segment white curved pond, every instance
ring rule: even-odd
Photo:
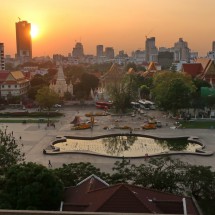
[[[102,155],[107,156],[111,156],[138,157],[148,155],[152,155],[166,153],[173,151],[194,152],[198,149],[202,149],[201,145],[196,143],[192,143],[188,142],[187,138],[181,139],[174,139],[158,140],[151,138],[132,136],[117,136],[115,137],[111,137],[103,138],[92,140],[68,139],[64,142],[54,144],[55,148],[59,148],[59,152],[76,152],[94,154]]]

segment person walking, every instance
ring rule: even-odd
[[[53,167],[52,166],[50,159],[48,163],[49,168]]]

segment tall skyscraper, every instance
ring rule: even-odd
[[[104,53],[103,49],[103,45],[97,45],[96,50],[96,56],[99,57],[103,56],[103,51]]]
[[[113,47],[106,47],[105,50],[105,56],[109,59],[114,59],[115,55]]]
[[[190,49],[188,47],[188,43],[184,41],[183,42],[183,38],[179,38],[179,41],[174,44],[174,51],[175,57],[174,57],[175,59],[173,60],[178,61],[184,61],[189,62],[190,60]]]
[[[5,66],[4,53],[4,43],[0,43],[0,70],[5,70]]]
[[[155,37],[150,37],[152,38],[146,38],[145,46],[146,60],[147,62],[151,62],[152,61],[157,62],[157,58],[158,52],[157,47],[155,45]]]
[[[173,52],[165,51],[161,51],[163,52],[159,52],[158,55],[158,63],[161,65],[162,69],[169,69],[172,64],[174,61],[174,54]]]
[[[26,21],[20,21],[16,23],[16,39],[17,51],[16,56],[19,60],[23,62],[24,61],[30,60],[32,57],[32,46],[31,33],[30,35],[31,29],[31,24]]]
[[[213,41],[212,44],[212,51],[214,51],[215,53],[215,41]]]
[[[80,58],[84,56],[84,51],[82,43],[78,42],[77,42],[74,48],[73,47],[72,56],[76,58]]]

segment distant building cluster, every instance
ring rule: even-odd
[[[117,53],[115,52],[114,47],[109,46],[105,47],[103,44],[99,44],[95,47],[96,55],[89,55],[84,52],[84,46],[80,41],[76,42],[70,53],[66,56],[57,53],[53,54],[52,58],[48,56],[36,57],[32,58],[32,42],[30,33],[31,29],[31,23],[19,19],[19,21],[15,23],[16,35],[16,51],[15,58],[5,54],[5,47],[3,42],[0,42],[0,83],[1,95],[6,97],[6,95],[22,95],[26,93],[26,88],[28,88],[30,79],[37,74],[44,75],[48,73],[48,69],[38,68],[38,66],[26,66],[22,67],[22,74],[17,72],[15,73],[10,73],[10,68],[16,68],[18,65],[29,62],[33,62],[37,64],[51,61],[61,65],[58,69],[58,77],[55,82],[51,82],[51,87],[62,96],[64,92],[69,90],[70,93],[73,94],[73,86],[66,84],[65,80],[62,75],[63,67],[68,65],[85,64],[94,64],[111,63],[121,65],[126,65],[129,63],[135,63],[145,70],[143,77],[150,77],[154,75],[156,71],[163,70],[171,70],[189,73],[192,76],[197,76],[202,79],[207,80],[213,87],[215,84],[215,78],[210,72],[215,69],[214,63],[215,59],[215,41],[212,41],[212,45],[211,49],[203,59],[199,58],[198,53],[191,51],[187,42],[180,38],[174,43],[172,47],[156,47],[156,37],[145,37],[145,47],[142,49],[134,50],[130,56],[123,50],[121,50]],[[13,78],[13,83],[8,82],[8,77]],[[20,82],[22,76],[23,80]],[[17,79],[18,75],[20,79]]]
[[[96,46],[96,55],[88,55],[84,54],[84,48],[82,42],[77,42],[71,53],[68,54],[68,56],[64,56],[57,54],[53,54],[53,60],[57,61],[61,58],[65,64],[77,64],[88,63],[90,64],[111,62],[116,63],[123,65],[129,62],[132,62],[138,65],[149,64],[150,62],[154,62],[160,65],[162,69],[169,69],[173,63],[177,64],[184,63],[190,63],[195,61],[198,57],[198,52],[192,52],[188,45],[188,43],[181,38],[176,42],[175,42],[174,46],[170,48],[162,47],[157,48],[156,43],[156,38],[152,37],[148,38],[146,36],[145,45],[145,50],[136,50],[132,52],[130,57],[124,50],[120,50],[117,55],[113,47],[104,47],[104,45],[100,44]],[[215,51],[213,51],[215,48],[215,43],[213,43],[212,51],[209,51],[207,57],[215,61]]]
[[[181,38],[176,42],[174,43],[173,47],[156,47],[156,37],[145,37],[145,47],[142,49],[134,50],[130,57],[124,50],[120,50],[117,55],[113,47],[109,46],[106,47],[102,44],[98,44],[96,47],[96,55],[85,54],[83,45],[81,42],[77,42],[70,53],[66,56],[59,54],[53,54],[53,59],[55,62],[62,61],[64,65],[68,65],[86,63],[90,64],[110,62],[117,63],[123,65],[129,62],[132,62],[139,65],[148,63],[153,62],[157,63],[161,65],[162,69],[166,69],[170,68],[173,63],[177,63],[184,62],[188,63],[193,62],[198,58],[198,52],[192,52],[188,45],[188,43]],[[0,44],[0,69],[4,71],[6,63],[11,63],[16,66],[25,62],[34,61],[39,62],[47,60],[47,57],[36,57],[32,58],[32,41],[30,32],[31,30],[31,23],[19,19],[19,21],[15,23],[16,31],[16,46],[17,50],[14,58],[4,56],[4,44],[2,41]],[[212,41],[212,49],[208,52],[207,57],[215,61],[215,41]]]

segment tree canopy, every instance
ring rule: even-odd
[[[24,160],[24,153],[22,153],[20,148],[17,143],[17,141],[13,135],[13,133],[7,133],[7,126],[3,131],[1,128],[0,133],[0,171],[3,172],[9,167],[19,162],[23,162]]]
[[[86,178],[91,175],[94,174],[98,176],[103,178],[103,179],[107,178],[108,174],[102,173],[99,169],[95,167],[90,163],[86,163],[80,162],[80,163],[62,164],[64,165],[60,168],[55,169],[53,170],[56,175],[60,178],[64,185],[65,186],[74,186],[78,184],[78,183]]]
[[[156,75],[153,80],[153,85],[154,87],[152,91],[153,95],[154,98],[159,107],[165,108],[164,109],[172,112],[175,113],[180,109],[184,108],[188,108],[190,105],[189,101],[190,101],[193,92],[195,92],[196,88],[192,81],[191,77],[180,73],[176,73],[170,72],[166,71],[168,72],[163,72]]]
[[[25,163],[12,166],[6,171],[4,183],[1,188],[0,197],[1,199],[0,204],[0,208],[10,209],[27,210],[56,210],[59,208],[62,197],[63,186],[59,179],[49,170],[44,166],[33,163]]]
[[[208,166],[201,166],[191,165],[176,159],[172,159],[168,157],[162,157],[158,158],[147,158],[147,161],[137,166],[133,164],[130,160],[123,158],[117,161],[114,165],[112,174],[108,174],[101,171],[90,163],[77,163],[65,164],[61,167],[56,169],[48,169],[45,167],[34,163],[20,164],[9,167],[5,173],[5,177],[0,177],[0,208],[9,209],[23,209],[46,210],[55,210],[59,207],[60,203],[63,186],[74,186],[89,176],[93,174],[97,175],[109,184],[124,183],[132,184],[175,194],[186,195],[195,197],[199,204],[207,215],[214,215],[215,183],[215,172]]]
[[[34,100],[36,96],[38,90],[44,87],[44,86],[48,86],[49,83],[48,82],[44,76],[38,74],[36,75],[31,79],[30,84],[30,89],[28,91],[28,97]]]
[[[138,89],[137,80],[136,76],[131,74],[132,75],[125,75],[120,81],[116,81],[108,84],[107,89],[107,91],[111,101],[113,102],[113,106],[116,112],[125,113],[128,108],[130,108],[131,104],[131,102],[136,100],[138,96]]]
[[[94,75],[87,73],[83,73],[80,78],[80,83],[74,85],[74,94],[75,94],[77,98],[88,98],[90,94],[91,89],[94,90],[98,87],[99,81],[99,79]]]
[[[38,90],[36,97],[36,100],[40,106],[44,108],[48,108],[50,110],[53,105],[59,102],[60,99],[58,94],[53,91],[54,90],[48,89],[50,88],[46,86]]]

